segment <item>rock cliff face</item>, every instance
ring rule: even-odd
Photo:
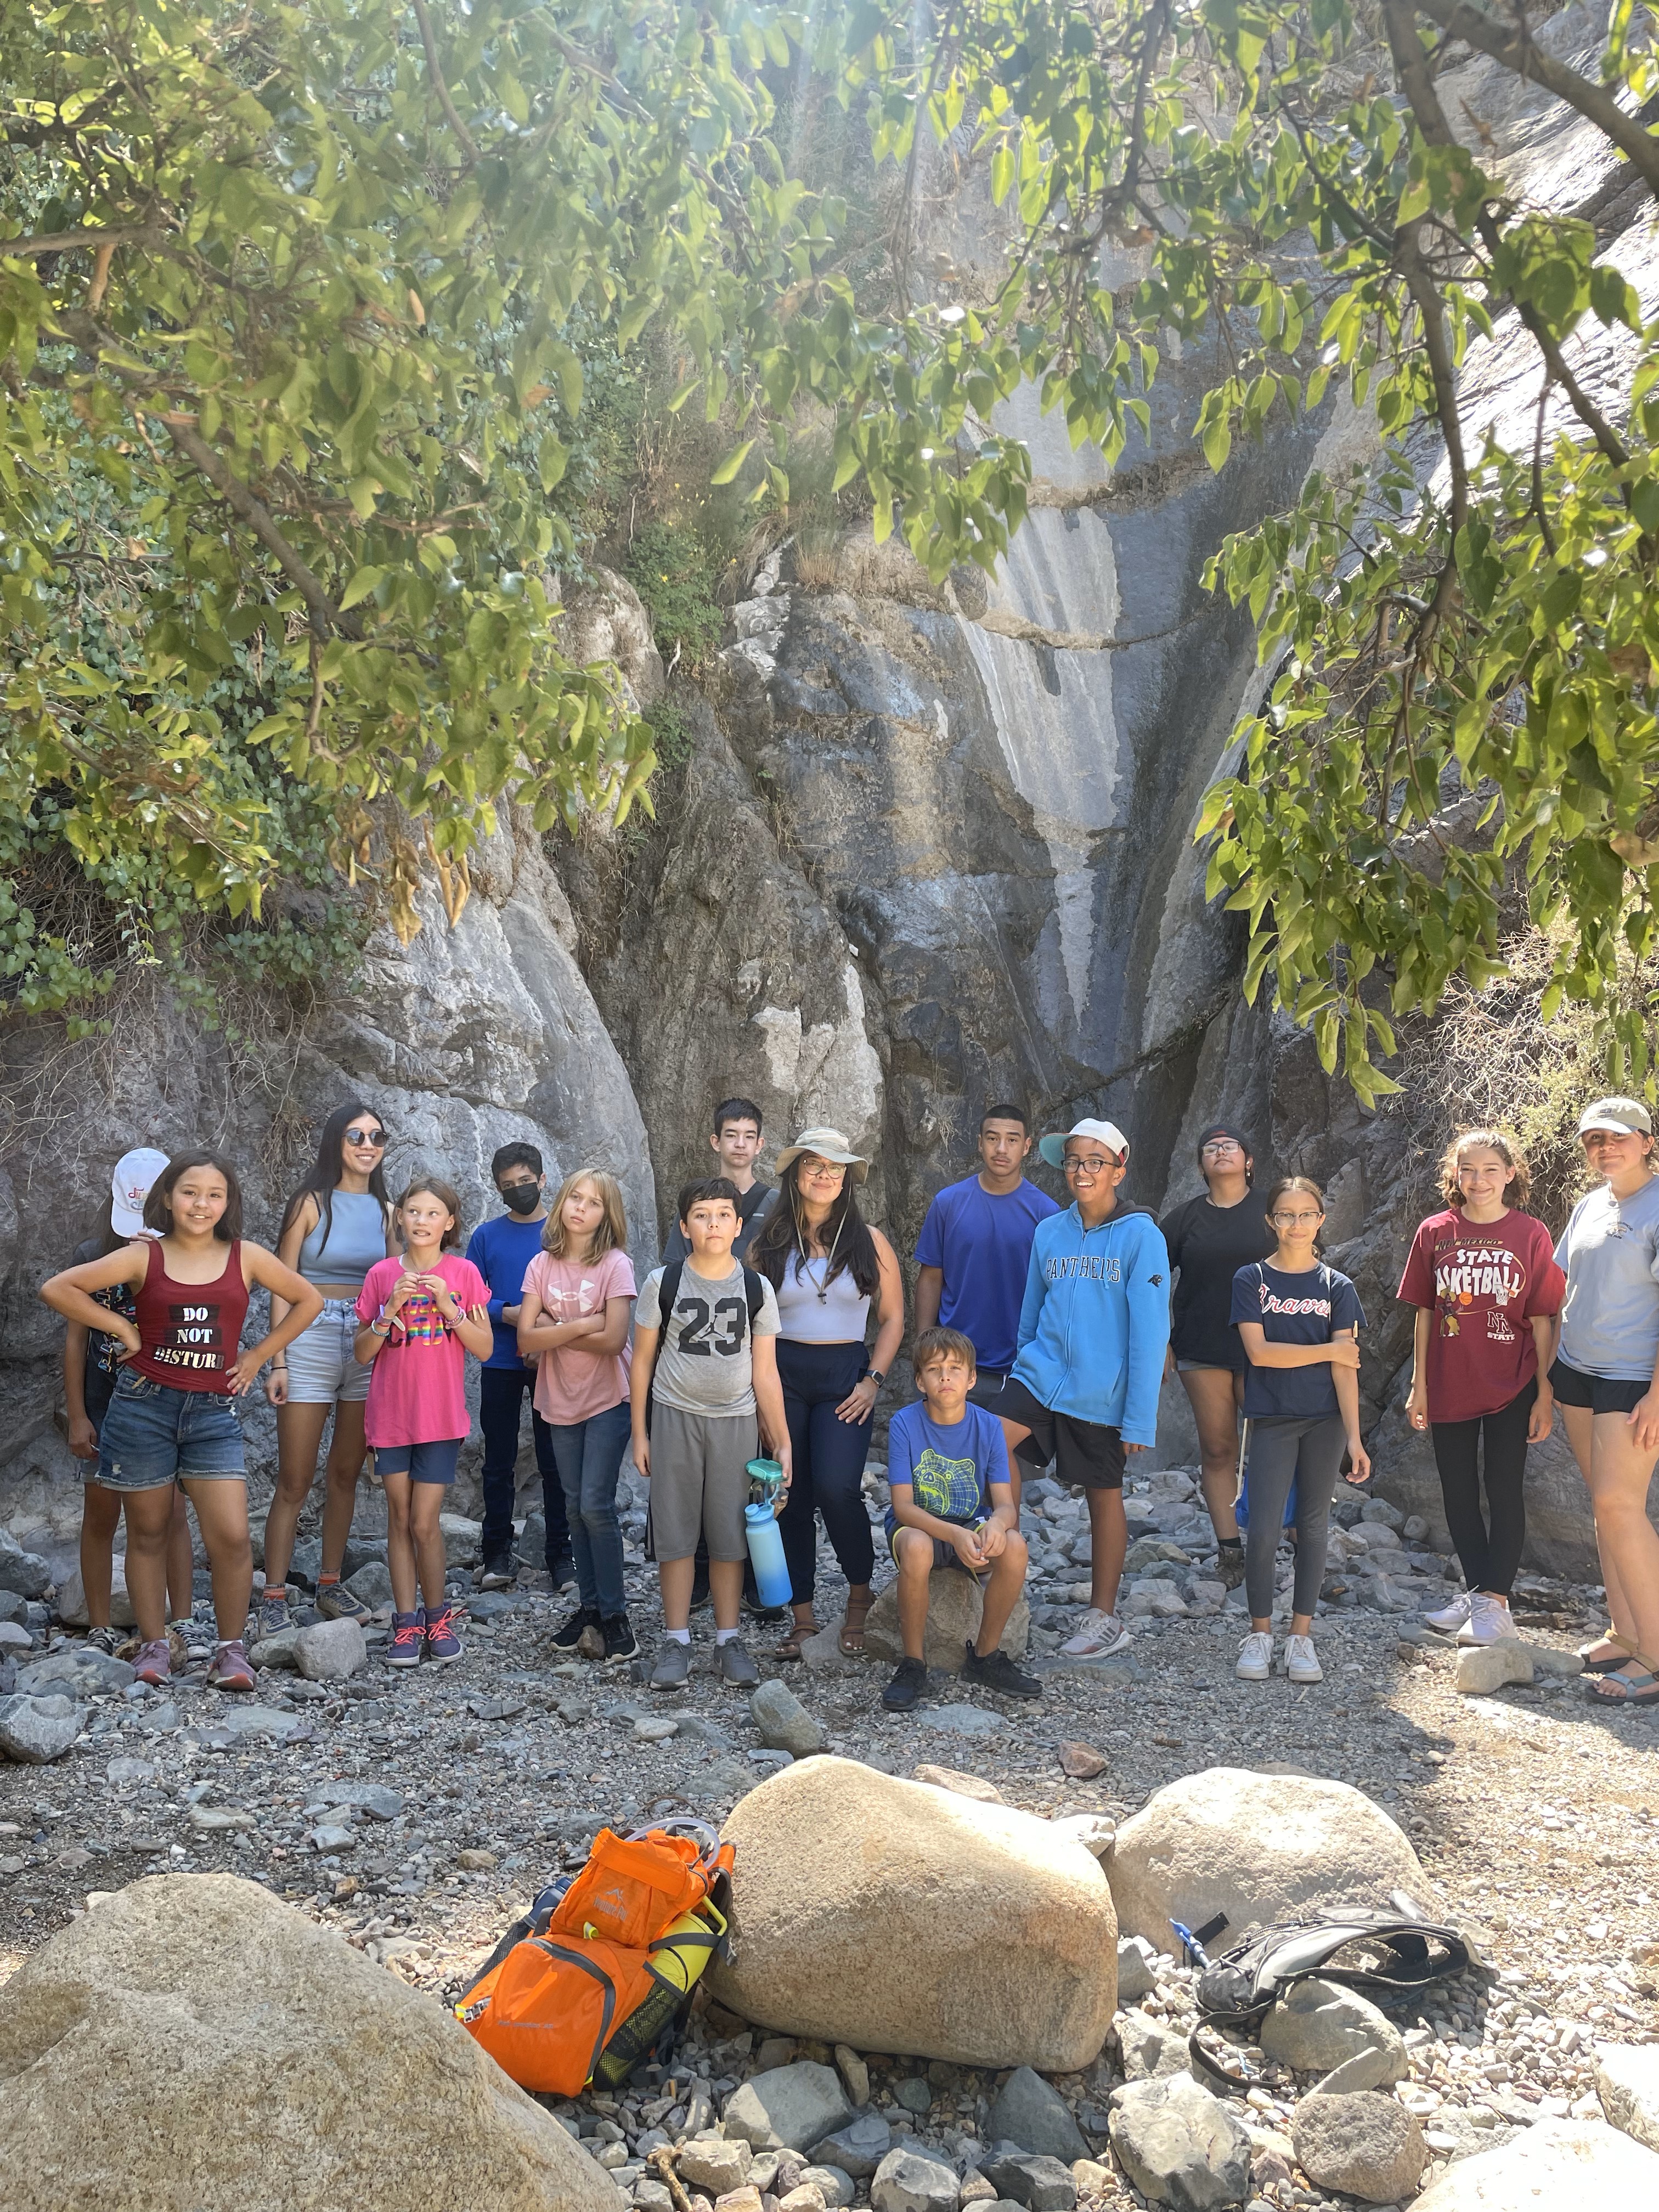
[[[21,1036],[7,1048],[12,1093],[54,1091],[58,1105],[21,1118],[0,1153],[3,1427],[0,1519],[64,1540],[76,1517],[75,1474],[53,1428],[58,1328],[33,1291],[94,1224],[108,1162],[132,1142],[220,1142],[246,1167],[254,1233],[270,1235],[278,1195],[313,1126],[348,1088],[362,1089],[392,1127],[392,1179],[418,1162],[447,1168],[477,1219],[494,1146],[520,1134],[541,1144],[553,1171],[601,1162],[623,1178],[639,1260],[648,1261],[673,1188],[708,1161],[702,1120],[715,1097],[737,1090],[761,1101],[774,1146],[806,1121],[837,1122],[875,1161],[872,1206],[908,1251],[933,1190],[968,1167],[978,1114],[996,1097],[1024,1098],[1050,1127],[1091,1109],[1111,1113],[1133,1139],[1132,1195],[1158,1206],[1196,1188],[1193,1137],[1218,1111],[1257,1132],[1259,1168],[1310,1171],[1329,1191],[1332,1257],[1358,1281],[1370,1321],[1364,1388],[1386,1486],[1425,1511],[1438,1510],[1431,1464],[1397,1413],[1410,1333],[1392,1297],[1424,1173],[1389,1115],[1365,1116],[1286,1021],[1240,1004],[1238,933],[1207,905],[1191,826],[1255,670],[1250,624],[1200,589],[1202,565],[1223,537],[1289,500],[1310,466],[1365,457],[1371,433],[1347,411],[1284,428],[1212,477],[1190,441],[1193,405],[1212,364],[1192,352],[1159,380],[1151,436],[1110,471],[1023,393],[1006,415],[1033,451],[1033,511],[995,582],[962,570],[937,590],[900,547],[856,538],[799,567],[792,550],[762,568],[704,681],[675,685],[690,755],[661,780],[658,823],[538,841],[519,826],[486,848],[471,902],[453,930],[434,901],[411,946],[378,939],[361,985],[319,1010],[294,1048],[229,1048],[155,1000],[94,1053]],[[1553,206],[1590,209],[1645,296],[1656,289],[1650,221],[1577,123],[1540,93],[1481,63],[1462,73],[1448,110],[1493,131],[1517,186]],[[568,649],[615,656],[640,702],[660,692],[663,671],[632,591],[610,578],[571,605]],[[1546,1563],[1582,1566],[1589,1554],[1581,1486],[1559,1449],[1540,1455],[1534,1551]],[[1501,331],[1470,368],[1472,428],[1511,403],[1521,357]],[[962,196],[936,219],[957,262],[970,260],[989,217]],[[1189,1462],[1194,1443],[1179,1392],[1167,1391],[1159,1455]],[[1595,45],[1601,12],[1570,11],[1545,34],[1573,56]],[[254,1416],[256,1462],[269,1463],[269,1417]]]

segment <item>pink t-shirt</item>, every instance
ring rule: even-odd
[[[629,1396],[630,1351],[626,1343],[620,1354],[595,1355],[578,1342],[538,1355],[533,1398],[536,1410],[552,1425],[574,1425],[609,1410]],[[634,1297],[636,1287],[631,1261],[625,1252],[613,1249],[594,1262],[580,1262],[542,1252],[532,1260],[524,1278],[524,1294],[535,1293],[549,1321],[556,1323],[601,1311],[611,1297]]]
[[[392,1333],[374,1360],[366,1410],[366,1437],[369,1446],[393,1446],[465,1438],[471,1426],[463,1393],[466,1351],[430,1295],[421,1291],[406,1301],[392,1318]],[[447,1251],[432,1271],[441,1274],[464,1312],[487,1304],[489,1291],[476,1266],[456,1254]],[[356,1304],[359,1318],[366,1325],[374,1322],[404,1271],[404,1259],[392,1256],[371,1267]]]

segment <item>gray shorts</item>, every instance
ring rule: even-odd
[[[362,1324],[353,1298],[328,1298],[316,1319],[287,1348],[289,1403],[326,1404],[337,1401],[362,1402],[367,1400],[373,1368],[356,1361],[352,1346]]]
[[[683,1412],[658,1401],[653,1405],[649,1443],[651,1522],[655,1555],[659,1562],[689,1559],[696,1553],[700,1534],[707,1535],[710,1559],[728,1564],[747,1559],[744,1512],[749,1498],[748,1462],[757,1455],[757,1429],[755,1414],[715,1416]]]

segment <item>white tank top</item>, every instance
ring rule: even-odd
[[[860,1292],[849,1267],[842,1268],[826,1285],[830,1260],[823,1256],[802,1262],[799,1253],[791,1252],[777,1297],[781,1336],[799,1341],[824,1343],[864,1341],[871,1299]]]

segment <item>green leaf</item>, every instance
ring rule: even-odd
[[[735,479],[757,441],[752,438],[743,442],[726,456],[711,475],[710,483],[716,487],[732,483]]]

